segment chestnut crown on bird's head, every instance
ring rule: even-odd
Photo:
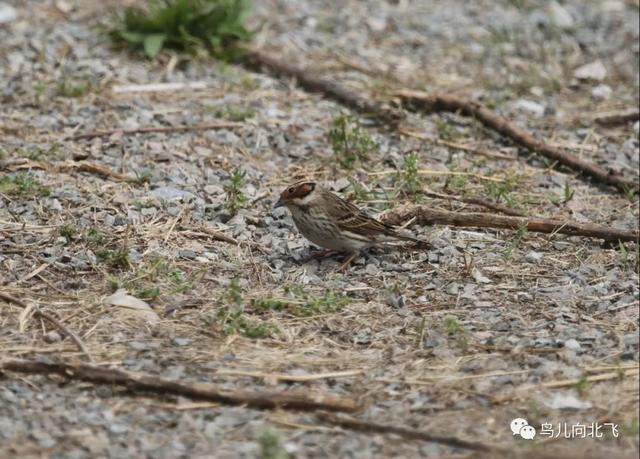
[[[316,185],[314,182],[302,181],[290,185],[282,191],[279,199],[275,205],[274,208],[285,206],[296,201],[304,198],[310,194],[315,189]]]

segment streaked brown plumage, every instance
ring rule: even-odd
[[[371,217],[357,207],[313,182],[301,181],[288,186],[282,193],[275,207],[286,206],[291,212],[295,224],[301,234],[316,245],[333,251],[344,252],[350,255],[344,267],[362,250],[387,242],[403,240],[426,244],[426,242],[400,233],[394,228]]]

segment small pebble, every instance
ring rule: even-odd
[[[61,335],[56,331],[48,331],[43,337],[44,341],[50,344],[60,342],[61,340]]]

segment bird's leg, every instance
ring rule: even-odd
[[[344,260],[342,264],[334,271],[336,272],[344,272],[346,269],[351,263],[357,255],[357,253],[352,253],[348,255],[347,255]]]
[[[325,258],[338,252],[335,251],[330,249],[324,249],[322,250],[314,251],[310,251],[309,256],[310,259],[314,259]]]
[[[306,256],[301,260],[302,264],[310,261],[314,259],[320,259],[325,258],[334,254],[339,253],[337,252],[332,250],[326,249],[322,249],[324,250],[310,250],[307,256]]]

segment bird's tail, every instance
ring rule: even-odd
[[[400,233],[396,229],[392,229],[389,235],[397,239],[414,242],[416,246],[422,248],[426,248],[431,247],[431,244],[427,241],[408,235]]]

